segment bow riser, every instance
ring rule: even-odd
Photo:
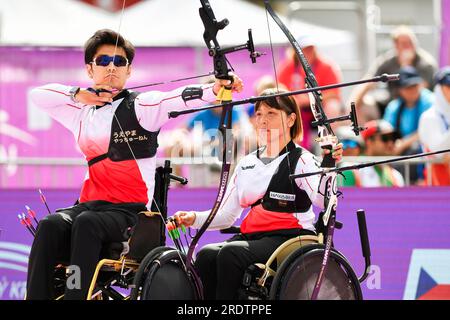
[[[205,31],[203,35],[205,43],[208,49],[209,55],[213,57],[215,78],[233,81],[233,76],[229,73],[234,70],[229,64],[225,54],[227,54],[241,50],[248,50],[250,53],[250,57],[253,63],[256,62],[256,57],[261,55],[254,50],[253,40],[250,29],[248,34],[249,38],[246,44],[230,47],[222,48],[216,38],[218,31],[223,29],[230,23],[226,18],[218,22],[211,7],[208,0],[200,0],[202,6],[199,10],[200,16],[205,27]],[[190,269],[195,248],[200,238],[210,225],[220,208],[226,191],[231,166],[233,145],[233,138],[231,133],[232,123],[232,104],[223,107],[219,125],[219,130],[222,134],[222,141],[223,145],[222,156],[222,166],[218,193],[214,204],[209,215],[204,223],[197,232],[188,249],[186,266],[188,270]],[[219,102],[231,103],[231,96],[232,89],[231,84],[223,89],[216,95]]]

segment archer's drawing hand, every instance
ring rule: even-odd
[[[113,97],[112,87],[105,85],[100,85],[93,88],[82,89],[73,97],[79,102],[88,105],[102,105],[113,102],[112,96]],[[97,93],[94,91],[97,90]]]

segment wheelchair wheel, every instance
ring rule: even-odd
[[[133,283],[133,287],[130,294],[130,300],[137,300],[140,295],[142,288],[142,282],[148,272],[150,266],[152,261],[160,254],[165,251],[172,250],[174,249],[169,247],[163,246],[157,247],[152,250],[143,258],[137,271],[134,277]]]
[[[273,280],[270,291],[270,299],[275,300],[310,300],[316,280],[322,264],[324,253],[324,245],[311,245],[299,249],[295,251],[283,262]],[[331,250],[327,268],[318,297],[319,300],[362,300],[362,294],[358,279],[345,257],[336,250]]]
[[[147,262],[148,272],[146,273],[142,283],[141,300],[198,300],[199,294],[196,289],[193,277],[184,271],[183,262],[186,257],[181,253],[174,249],[169,250],[165,250],[155,255],[152,260]]]
[[[54,297],[55,300],[59,300],[63,298],[64,296],[66,285],[67,276],[66,275],[66,271],[65,267],[57,267],[55,268],[54,277],[54,289],[53,293]]]

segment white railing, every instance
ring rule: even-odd
[[[405,171],[404,178],[406,187],[410,185],[411,175],[411,165],[418,164],[425,164],[427,171],[430,172],[431,168],[431,164],[436,163],[442,163],[442,160],[438,159],[422,158],[418,158],[414,159],[411,159],[399,162],[397,163],[404,166]],[[343,157],[343,162],[358,163],[365,163],[377,161],[381,161],[390,160],[396,158],[396,156],[356,156],[352,157]],[[431,174],[427,174],[427,185],[430,186],[432,185]]]
[[[204,187],[215,186],[219,180],[220,163],[216,157],[175,157],[171,158],[157,158],[157,165],[163,165],[165,160],[170,160],[176,174],[181,174],[186,176],[190,182],[189,186]],[[0,171],[2,177],[0,180],[0,188],[8,188],[4,172],[7,167],[16,166],[19,173],[19,168],[24,167],[36,167],[37,171],[44,167],[50,168],[56,171],[66,168],[65,172],[68,172],[64,179],[75,186],[79,184],[81,178],[71,172],[70,168],[78,168],[87,167],[86,161],[81,158],[51,158],[29,157],[22,157],[14,159],[0,159]],[[410,166],[416,164],[425,164],[429,168],[432,163],[441,163],[439,159],[420,158],[398,162],[405,167],[405,184],[410,185],[411,170]],[[357,163],[364,163],[376,161],[381,161],[396,158],[394,157],[380,157],[359,156],[355,157],[343,157],[342,162]],[[14,178],[19,180],[27,179],[27,175],[20,174]],[[431,185],[431,175],[428,175],[427,185]],[[187,166],[189,170],[181,170],[179,166]],[[37,177],[35,183],[38,184],[41,178]],[[57,172],[52,175],[58,175]],[[57,181],[58,179],[52,179]]]

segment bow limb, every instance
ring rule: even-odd
[[[322,264],[311,295],[311,300],[316,300],[318,296],[327,267],[328,259],[332,248],[335,222],[335,218],[337,206],[337,196],[336,173],[331,173],[323,177],[325,180],[324,201],[325,212],[323,217],[325,226],[327,226],[327,230],[325,248]],[[328,149],[329,151],[324,157],[321,166],[327,168],[331,168],[335,167],[335,162],[332,156],[332,149],[336,146],[337,142],[332,129],[323,108],[322,101],[322,97],[320,91],[308,92],[311,110],[316,121],[320,123],[318,126],[318,138],[316,139],[320,144],[322,149]],[[266,10],[286,36],[294,49],[305,73],[305,82],[308,87],[312,88],[318,86],[316,79],[309,64],[304,55],[298,43],[291,33],[278,16],[270,5],[268,0],[265,0],[265,6]]]
[[[232,106],[227,106],[222,109],[218,130],[222,137],[222,165],[218,192],[213,206],[207,218],[203,224],[198,230],[189,247],[187,255],[187,268],[189,269],[192,263],[192,259],[195,248],[199,240],[209,226],[219,210],[221,206],[226,190],[231,167],[233,139],[231,134],[232,118]],[[228,20],[217,21],[208,0],[200,0],[202,7],[198,10],[205,28],[203,36],[205,43],[208,48],[210,54],[213,58],[214,70],[215,78],[233,81],[233,77],[228,74],[233,69],[228,66],[228,61],[226,60],[225,53],[221,52],[216,36],[219,30],[223,29],[228,24]],[[217,97],[219,103],[228,102],[232,102],[232,90],[231,86],[223,87],[218,94]]]
[[[208,0],[200,0],[201,6],[199,13],[205,29],[203,35],[204,41],[208,49],[209,55],[213,58],[214,74],[217,79],[230,80],[230,84],[222,88],[217,95],[217,102],[220,104],[225,104],[223,107],[218,129],[222,136],[222,165],[218,192],[213,206],[210,213],[192,241],[187,254],[187,269],[191,267],[193,253],[200,238],[207,229],[218,212],[221,206],[226,190],[231,166],[233,145],[232,128],[232,83],[234,78],[230,73],[233,69],[226,58],[226,54],[245,49],[249,51],[251,60],[254,64],[261,54],[255,51],[252,37],[251,30],[248,31],[248,40],[246,44],[225,48],[221,47],[216,37],[219,31],[225,28],[230,22],[226,19],[219,21],[216,18]]]
[[[322,96],[320,91],[314,91],[309,94],[311,110],[316,121],[322,122],[326,122],[318,127],[318,138],[316,139],[320,144],[323,149],[331,150],[335,147],[336,143],[332,137],[334,133],[329,123],[326,123],[327,118],[322,103]],[[268,0],[264,0],[265,8],[286,36],[291,44],[298,58],[305,73],[305,82],[307,87],[310,88],[318,87],[318,84],[312,69],[303,53],[299,44],[293,35],[280,19],[271,6]],[[332,157],[330,153],[325,155],[322,165],[322,167],[335,167],[335,162]]]

